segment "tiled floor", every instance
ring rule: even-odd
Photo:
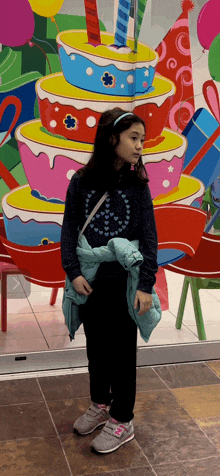
[[[220,472],[220,360],[199,363],[137,368],[137,391],[134,415],[135,438],[111,454],[101,455],[91,451],[90,442],[102,430],[97,428],[92,435],[80,436],[73,433],[72,424],[90,405],[88,372],[57,376],[46,376],[34,378],[22,378],[0,381],[0,474],[7,476],[76,476],[80,475],[117,476],[219,476]]]
[[[81,347],[85,347],[85,338],[82,325],[77,332],[75,338],[71,343],[69,338],[68,331],[64,323],[64,319],[61,308],[63,289],[59,290],[55,306],[50,306],[49,302],[51,289],[30,284],[19,276],[8,277],[8,328],[7,333],[0,332],[0,354],[29,351],[41,351]],[[164,311],[160,323],[153,332],[148,344],[145,343],[139,335],[138,340],[138,345],[140,346],[198,342],[198,337],[194,314],[192,299],[190,290],[188,293],[182,327],[179,331],[175,327],[175,322],[179,304],[183,280],[183,276],[177,274],[166,270],[169,295],[169,311]],[[210,290],[200,290],[200,297],[207,338],[208,341],[216,340],[220,340],[219,311],[220,307],[220,290]]]

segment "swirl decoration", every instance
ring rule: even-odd
[[[188,35],[184,32],[183,32],[178,35],[177,35],[175,43],[176,48],[180,54],[188,56],[190,55],[190,47]],[[185,42],[185,46],[184,44]]]
[[[180,68],[177,72],[176,76],[176,80],[178,80],[180,75],[181,75],[181,80],[183,85],[185,86],[189,86],[193,84],[192,70],[191,66],[187,67],[183,66],[185,67]]]
[[[166,65],[168,69],[172,68],[172,69],[176,68],[177,64],[177,60],[174,58],[169,58],[167,61]]]
[[[180,101],[174,105],[171,109],[169,116],[169,127],[173,130],[180,132],[179,131],[184,129],[190,120],[194,113],[194,109],[191,103],[187,101],[183,105],[181,101]],[[180,113],[181,110],[181,115]]]
[[[174,97],[171,112],[167,119],[165,126],[181,133],[193,115],[195,110],[192,70],[192,65],[190,49],[188,18],[189,11],[193,9],[194,3],[190,0],[182,0],[182,13],[167,34],[156,50],[160,57],[157,67],[157,73],[158,73],[174,82],[176,89],[176,93]]]
[[[159,58],[159,62],[162,62],[165,58],[167,54],[167,49],[165,41],[162,41],[159,47],[159,52],[158,50]]]

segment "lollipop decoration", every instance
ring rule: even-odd
[[[97,8],[96,0],[84,0],[86,16],[87,31],[88,39],[88,43],[93,45],[96,46],[100,44],[101,44],[101,40],[99,24]]]
[[[129,19],[130,14],[131,0],[119,0],[118,11],[118,13],[116,25],[115,37],[114,42],[117,47],[126,46],[127,38],[127,34]]]
[[[218,123],[220,124],[220,111],[219,97],[217,88],[215,84],[212,80],[209,80],[204,83],[203,88],[203,94],[207,104]],[[184,174],[190,175],[201,161],[205,155],[210,149],[220,135],[220,125],[219,125],[214,132],[197,153],[191,161],[186,167],[183,171]]]

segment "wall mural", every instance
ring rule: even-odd
[[[193,0],[181,0],[182,12],[159,45],[154,49],[139,40],[147,0],[115,0],[115,33],[107,32],[103,23],[99,20],[96,0],[84,0],[85,17],[59,14],[63,1],[20,0],[18,12],[9,0],[0,17],[0,42],[2,46],[0,57],[0,195],[2,202],[0,225],[0,261],[13,262],[24,272],[24,276],[35,284],[56,288],[64,286],[65,275],[61,266],[60,237],[67,188],[72,175],[87,162],[91,154],[98,121],[103,111],[118,106],[128,111],[133,111],[145,120],[147,133],[142,157],[150,179],[149,185],[154,205],[159,244],[158,259],[159,268],[156,287],[164,311],[169,308],[167,287],[164,268],[189,276],[220,277],[220,238],[207,233],[207,195],[211,204],[211,188],[220,174],[219,148],[220,144],[220,110],[218,92],[215,81],[220,81],[219,53],[220,47],[220,26],[216,12],[220,13],[219,0],[209,0],[202,8],[198,17],[197,32],[202,49],[209,50],[209,70],[211,78],[203,84],[203,94],[208,108],[195,109],[189,29],[189,16],[194,7]],[[215,202],[215,221],[220,210],[218,195]],[[130,22],[134,25],[134,37],[128,36]],[[206,262],[203,255],[209,256]]]

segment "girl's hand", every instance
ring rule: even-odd
[[[85,280],[84,276],[80,275],[72,281],[72,283],[74,287],[79,294],[82,294],[86,296],[89,296],[93,290],[90,286],[86,279]]]
[[[134,309],[137,309],[139,303],[139,305],[140,309],[138,313],[139,317],[140,316],[144,315],[151,307],[152,305],[152,295],[141,291],[139,290],[137,290],[134,303]]]

